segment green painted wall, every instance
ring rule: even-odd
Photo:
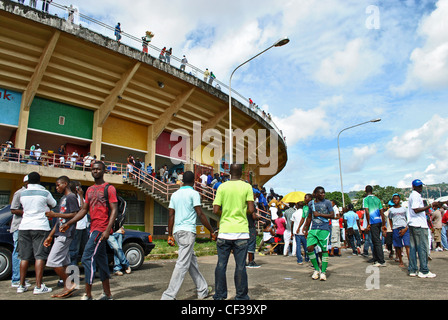
[[[65,135],[89,139],[92,139],[93,123],[93,111],[72,106],[65,104],[36,97],[33,101],[30,109],[29,122],[28,126],[31,128]],[[61,116],[65,117],[65,125],[59,125],[59,117]]]

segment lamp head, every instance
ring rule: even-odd
[[[381,120],[381,118],[376,118],[378,119],[374,119],[370,121],[370,122],[374,123],[382,121]]]
[[[276,47],[280,47],[284,45],[285,45],[290,42],[289,38],[288,37],[284,37],[286,38],[283,38],[277,41],[274,45]]]

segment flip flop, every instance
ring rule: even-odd
[[[73,288],[67,291],[63,292],[59,294],[56,294],[52,295],[52,298],[67,298],[73,295],[74,293],[77,289],[74,287]]]

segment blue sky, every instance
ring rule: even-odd
[[[84,13],[114,26],[118,20],[126,32],[140,37],[148,29],[156,33],[152,45],[172,47],[175,56],[187,55],[190,63],[202,69],[210,68],[222,82],[227,83],[232,70],[241,63],[267,47],[283,36],[288,36],[292,42],[283,47],[272,49],[237,71],[232,81],[232,87],[253,100],[272,115],[274,120],[286,135],[289,161],[286,167],[265,186],[284,194],[292,190],[310,191],[320,184],[328,191],[340,191],[337,142],[337,134],[344,128],[376,118],[383,119],[378,123],[370,123],[344,132],[341,136],[341,145],[344,191],[359,190],[369,183],[387,186],[408,187],[413,179],[420,178],[427,184],[448,182],[448,18],[448,0],[395,1],[361,0],[255,0],[221,2],[196,0],[174,0],[167,2],[135,0],[131,3],[113,0],[79,1],[74,4]],[[71,1],[59,0],[61,4],[68,5]]]

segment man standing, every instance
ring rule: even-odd
[[[20,198],[20,202],[23,208],[23,213],[22,220],[19,227],[19,237],[18,242],[20,265],[20,284],[17,289],[17,293],[22,293],[26,291],[25,280],[29,265],[29,261],[35,260],[35,269],[36,285],[33,292],[35,294],[50,293],[52,289],[45,286],[42,282],[43,272],[49,252],[49,248],[44,247],[43,243],[49,234],[51,229],[46,214],[48,207],[53,208],[58,204],[52,196],[50,192],[40,185],[40,175],[36,172],[31,172],[28,176],[28,184],[27,189],[22,191]]]
[[[100,161],[93,163],[91,173],[96,183],[87,189],[84,203],[80,211],[70,220],[61,226],[61,231],[64,232],[73,224],[80,220],[89,212],[91,220],[90,232],[90,236],[84,250],[82,258],[82,262],[85,272],[85,294],[82,299],[85,300],[92,300],[91,290],[95,274],[95,265],[99,272],[99,277],[102,282],[103,292],[99,300],[112,300],[109,281],[110,277],[106,248],[108,239],[117,214],[117,202],[116,189],[111,184],[108,189],[108,199],[105,198],[105,188],[107,184],[103,178],[106,168],[105,164]],[[110,207],[109,211],[108,202]]]
[[[210,232],[213,240],[216,240],[213,229],[201,209],[201,201],[199,193],[193,189],[194,183],[194,173],[190,171],[185,171],[183,178],[183,186],[171,196],[169,207],[168,238],[168,243],[174,247],[174,239],[179,247],[178,254],[178,258],[168,287],[162,295],[161,300],[174,300],[184,280],[186,273],[189,272],[196,286],[199,299],[207,298],[209,292],[207,282],[199,270],[197,258],[194,252],[194,247],[196,236],[196,222],[198,217],[201,222]]]
[[[386,226],[386,219],[384,215],[384,211],[380,199],[373,195],[373,190],[372,186],[368,185],[365,189],[367,196],[363,200],[363,207],[365,211],[366,215],[366,219],[368,220],[367,232],[370,232],[373,248],[372,253],[373,257],[371,261],[376,266],[386,266],[384,258],[384,254],[382,245],[381,234],[383,230],[385,238]]]
[[[373,248],[372,253],[373,258],[372,259],[373,265],[377,267],[386,267],[386,262],[384,259],[383,244],[381,240],[381,232],[383,231],[385,236],[386,228],[386,218],[384,215],[384,211],[383,206],[380,199],[373,195],[373,190],[372,186],[366,186],[365,191],[367,195],[364,199],[362,203],[364,210],[366,214],[366,218],[368,221],[367,230],[370,234],[372,241]]]
[[[28,176],[26,175],[23,179],[23,185],[21,189],[17,190],[14,194],[12,202],[10,207],[13,218],[11,224],[10,231],[13,235],[14,247],[12,255],[12,282],[11,287],[17,288],[20,284],[20,261],[18,258],[17,241],[18,243],[19,226],[22,219],[23,210],[20,202],[20,198],[22,191],[26,190],[28,182]],[[26,282],[26,285],[29,286],[30,284]]]
[[[283,236],[284,245],[283,254],[286,257],[290,256],[289,255],[290,249],[290,244],[293,244],[294,240],[293,237],[293,233],[291,229],[291,224],[292,216],[296,210],[295,207],[295,203],[289,203],[288,209],[285,210],[283,216],[286,221],[286,225],[285,230]],[[292,251],[291,256],[295,256],[295,251]]]
[[[417,179],[412,182],[413,190],[408,200],[408,223],[410,234],[410,241],[409,264],[408,268],[409,276],[414,277],[418,275],[421,278],[432,278],[436,277],[436,274],[431,273],[428,268],[428,251],[429,247],[428,240],[428,226],[426,218],[426,213],[425,211],[430,209],[432,205],[424,206],[424,205],[421,193],[423,189],[423,185],[422,181]],[[417,258],[417,254],[420,265],[420,269],[418,273]]]
[[[213,203],[213,209],[214,213],[221,216],[219,233],[217,243],[218,262],[215,271],[215,293],[213,297],[216,300],[223,300],[227,298],[227,294],[226,271],[229,257],[232,250],[236,264],[234,278],[236,290],[236,300],[248,300],[248,282],[245,263],[247,254],[249,235],[249,231],[247,215],[255,212],[253,192],[251,185],[241,180],[242,174],[242,164],[231,164],[230,169],[231,179],[220,185]]]

